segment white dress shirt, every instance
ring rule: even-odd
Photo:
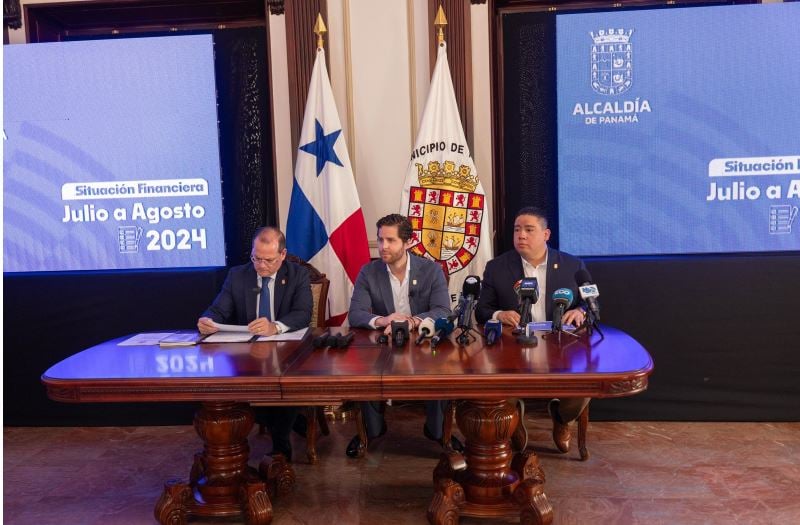
[[[395,308],[394,313],[399,313],[411,316],[412,314],[410,306],[409,292],[410,270],[411,263],[407,255],[405,275],[402,282],[393,274],[388,264],[385,266],[388,273],[391,287],[394,306]],[[369,324],[373,328],[377,328],[375,321],[382,316],[376,316],[371,319]]]

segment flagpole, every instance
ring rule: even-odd
[[[313,31],[317,36],[317,46],[318,50],[324,49],[324,33],[328,32],[320,13],[319,12],[314,26]]]
[[[448,24],[442,5],[440,4],[434,21],[434,25],[437,31],[437,46],[442,46],[445,42],[444,33],[444,29]]]

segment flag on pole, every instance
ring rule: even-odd
[[[413,231],[412,252],[438,262],[449,276],[449,287],[451,298],[457,298],[467,275],[482,275],[485,265],[492,257],[490,215],[489,207],[468,146],[461,122],[448,63],[445,42],[440,42],[429,93],[407,172],[401,202],[400,213],[408,215]]]
[[[287,228],[287,251],[300,257],[325,274],[330,281],[328,300],[328,326],[340,326],[346,319],[354,284],[361,267],[370,260],[366,229],[350,161],[326,68],[324,51],[319,47],[314,64],[298,147]]]

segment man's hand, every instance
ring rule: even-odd
[[[498,313],[497,318],[501,323],[508,326],[517,327],[520,321],[520,316],[519,312],[512,310],[505,310]]]
[[[391,326],[392,321],[409,321],[409,328],[413,328],[413,317],[403,314],[395,312],[387,316],[377,318],[374,325],[378,328],[384,327]]]
[[[562,324],[571,324],[576,327],[580,327],[583,323],[585,319],[585,312],[580,308],[575,308],[564,313],[562,320]]]
[[[261,317],[256,319],[248,324],[248,328],[249,332],[255,335],[264,336],[269,336],[277,334],[277,326],[275,323],[268,321],[265,317]]]
[[[204,335],[208,335],[217,332],[219,329],[211,318],[205,317],[200,317],[197,323],[197,327],[199,332]]]
[[[376,327],[385,327],[383,333],[390,336],[391,334],[391,325],[392,321],[400,322],[407,321],[409,326],[409,331],[415,330],[418,326],[420,322],[417,318],[398,313],[394,313],[388,316],[378,318],[375,323]]]

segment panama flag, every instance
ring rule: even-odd
[[[325,274],[330,281],[327,312],[329,326],[340,326],[346,318],[354,283],[361,267],[370,260],[365,224],[347,150],[326,67],[324,50],[318,49],[313,69],[297,154],[287,229],[287,251],[300,257]]]
[[[438,262],[449,276],[451,300],[456,300],[467,275],[482,276],[485,265],[492,257],[491,234],[491,213],[469,149],[460,119],[447,58],[446,45],[443,41],[439,46],[429,93],[408,168],[401,200],[400,213],[407,215],[412,225],[412,252]]]

